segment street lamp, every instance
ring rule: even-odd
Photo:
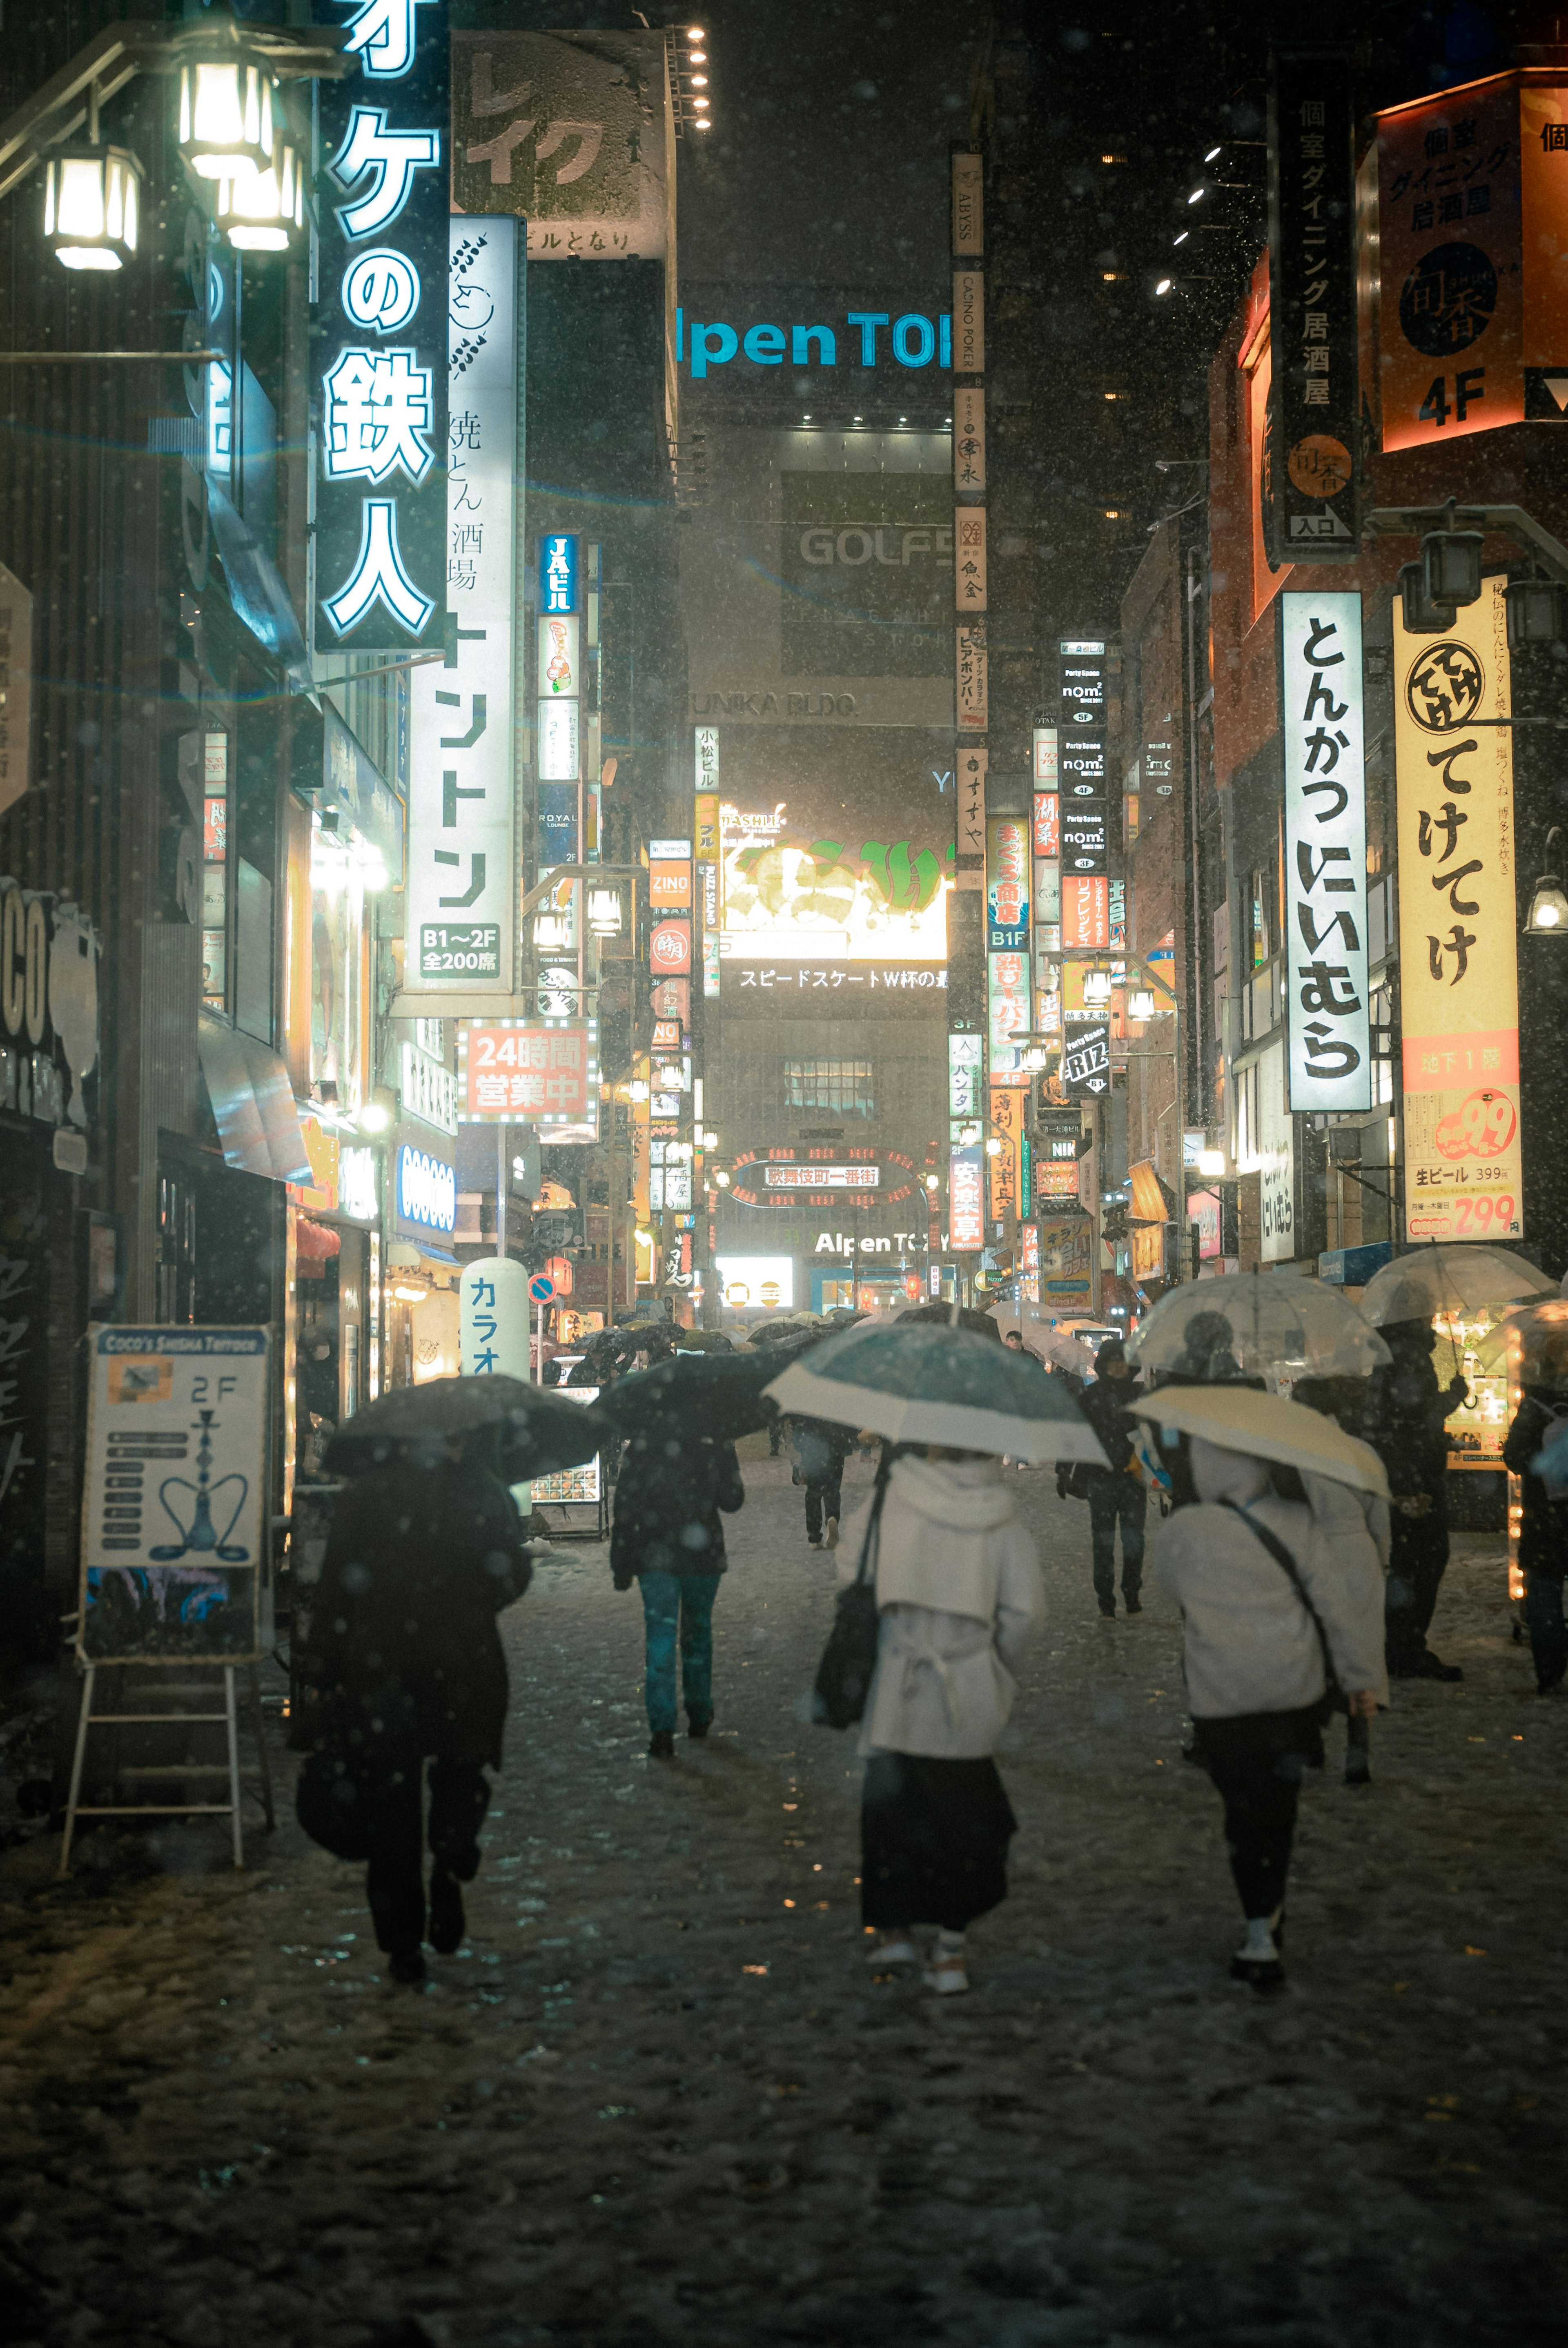
[[[1200,1173],[1211,1179],[1222,1177],[1225,1171],[1225,1156],[1222,1150],[1215,1148],[1203,1148],[1197,1154],[1196,1168]]]
[[[141,165],[128,149],[96,143],[97,108],[92,115],[93,144],[60,150],[47,160],[45,171],[44,241],[63,267],[77,272],[119,272],[134,255],[138,242]]]
[[[218,224],[226,230],[231,245],[241,251],[285,252],[304,226],[304,182],[295,150],[287,139],[278,136],[272,160],[264,171],[219,181],[215,211]]]
[[[1110,1002],[1113,989],[1111,973],[1108,971],[1091,969],[1085,972],[1083,977],[1083,998],[1086,1004],[1105,1005]]]
[[[1525,925],[1525,934],[1557,934],[1568,932],[1568,898],[1558,872],[1549,870],[1542,872],[1535,884]],[[1561,840],[1563,834],[1561,829],[1553,828],[1548,832],[1544,854],[1551,860],[1553,842]]]
[[[181,67],[178,143],[182,160],[198,178],[219,181],[257,177],[270,167],[273,152],[273,78],[255,65],[242,63],[232,54],[211,60],[195,59]]]

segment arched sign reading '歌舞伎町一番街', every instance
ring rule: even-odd
[[[779,1146],[742,1152],[732,1166],[728,1196],[745,1206],[788,1210],[804,1205],[831,1205],[835,1213],[851,1208],[890,1207],[911,1200],[919,1185],[914,1161],[893,1150],[824,1146],[801,1149]]]

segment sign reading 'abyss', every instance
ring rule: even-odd
[[[319,410],[315,551],[316,644],[324,651],[404,650],[443,640],[446,551],[448,178],[443,141],[450,108],[447,0],[364,0],[349,21],[347,46],[359,70],[319,87],[323,165],[319,227],[319,283],[313,390]]]

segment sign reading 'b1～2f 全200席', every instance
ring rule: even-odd
[[[1357,452],[1360,432],[1356,286],[1354,59],[1350,48],[1286,46],[1275,51],[1271,86],[1269,130],[1271,376],[1262,495],[1270,560],[1276,564],[1351,561],[1359,548]]]

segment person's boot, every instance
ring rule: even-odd
[[[653,1731],[648,1748],[648,1757],[664,1760],[669,1760],[675,1757],[675,1739],[673,1731],[665,1729]]]
[[[1423,1649],[1400,1675],[1427,1679],[1450,1684],[1462,1682],[1464,1675],[1462,1667],[1444,1663],[1429,1649]]]
[[[466,1929],[465,1910],[460,1888],[456,1877],[438,1866],[432,1872],[429,1890],[429,1940],[434,1950],[439,1954],[453,1954],[461,1946]]]
[[[1247,1919],[1245,1943],[1231,1959],[1230,1972],[1232,1979],[1249,1984],[1255,1992],[1265,1993],[1280,1989],[1286,1980],[1274,1930],[1276,1923],[1283,1928],[1283,1909],[1273,1918]]]
[[[826,1521],[823,1546],[829,1551],[836,1550],[839,1540],[839,1519],[835,1517],[829,1517]]]
[[[390,1952],[387,1959],[387,1970],[394,1981],[407,1985],[420,1984],[427,1979],[427,1968],[422,1951],[417,1946],[410,1949],[399,1950]]]
[[[707,1740],[711,1724],[711,1715],[704,1717],[688,1717],[688,1738],[695,1741]]]

